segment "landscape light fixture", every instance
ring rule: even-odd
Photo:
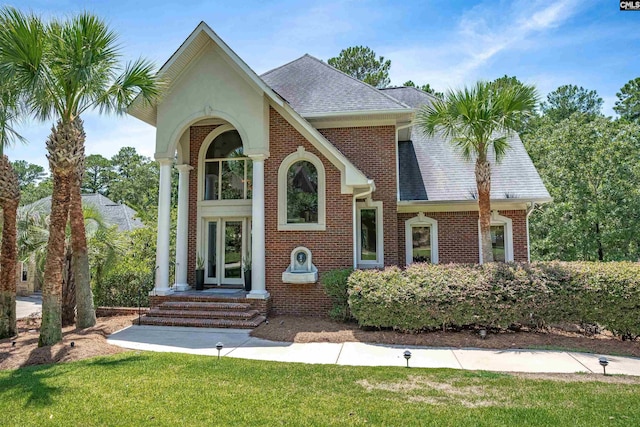
[[[603,368],[603,375],[606,375],[606,366],[608,366],[609,362],[607,358],[605,357],[600,357],[599,359],[599,363]]]
[[[12,343],[12,347],[15,347],[16,343],[16,341],[13,341]]]
[[[75,347],[75,343],[73,340],[70,344],[70,345],[72,348]]]
[[[485,329],[481,329],[479,332],[479,334],[481,338],[481,339],[485,339],[487,335],[487,330]]]
[[[216,345],[216,348],[218,352],[218,361],[220,358],[220,353],[223,348],[223,344],[222,342],[218,342]]]
[[[409,368],[409,359],[410,359],[412,355],[410,351],[408,350],[406,350],[403,354],[403,355],[406,360],[407,366],[405,367]]]

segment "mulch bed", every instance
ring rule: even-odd
[[[558,328],[550,328],[544,331],[511,331],[489,332],[486,339],[481,339],[477,331],[470,330],[452,331],[436,331],[413,334],[387,330],[362,330],[357,324],[336,322],[326,318],[278,316],[269,318],[269,323],[264,323],[252,331],[252,336],[269,340],[300,343],[319,342],[341,343],[346,342],[359,342],[414,346],[503,349],[566,349],[591,353],[640,357],[640,341],[623,341],[606,332],[590,336],[580,333]]]
[[[106,337],[110,334],[129,325],[137,315],[129,315],[113,317],[99,317],[95,327],[79,330],[72,326],[63,329],[63,341],[52,346],[38,347],[40,319],[35,317],[18,320],[18,334],[17,338],[0,340],[0,370],[15,369],[26,366],[74,361],[97,356],[117,354],[128,350],[123,348],[111,345],[106,342]],[[73,341],[74,347],[70,346]]]

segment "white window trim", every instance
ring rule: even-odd
[[[314,154],[305,150],[301,145],[296,151],[285,158],[280,165],[278,172],[278,231],[326,231],[326,198],[325,169],[321,160]],[[299,161],[307,161],[313,164],[317,171],[318,185],[318,223],[299,223],[291,224],[287,222],[287,177],[289,169],[292,165]]]
[[[357,202],[356,205],[357,212],[356,233],[357,255],[357,263],[358,267],[367,268],[382,268],[384,265],[384,234],[383,211],[383,201],[372,201],[368,199],[364,202]],[[377,260],[361,260],[361,213],[362,209],[376,209],[376,248]]]
[[[430,235],[431,243],[431,264],[438,264],[439,260],[438,249],[438,229],[437,220],[426,216],[421,212],[415,217],[410,219],[405,222],[405,252],[406,264],[407,266],[413,263],[413,258],[412,256],[413,248],[412,227],[427,226],[431,227]]]
[[[513,240],[512,219],[504,216],[499,215],[497,211],[491,211],[491,226],[504,226],[505,232],[505,262],[514,261],[513,244]],[[483,264],[482,244],[480,224],[480,220],[478,220],[478,233],[479,255],[479,263]]]

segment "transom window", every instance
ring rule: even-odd
[[[310,162],[304,160],[296,162],[290,166],[287,175],[287,223],[318,223],[318,175],[316,167]]]
[[[243,146],[239,133],[235,130],[230,130],[219,135],[211,142],[207,150],[204,162],[204,200],[220,200],[251,199],[252,163],[243,153]]]

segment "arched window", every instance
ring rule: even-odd
[[[438,225],[436,220],[425,216],[421,211],[416,217],[410,219],[405,222],[405,243],[406,265],[416,262],[424,262],[437,264],[439,259],[438,252]]]
[[[513,246],[513,238],[512,221],[510,218],[499,215],[496,211],[492,211],[491,216],[491,234],[493,257],[495,262],[505,262],[514,261]],[[480,222],[478,219],[479,256],[479,262],[483,263],[482,245],[480,229]]]
[[[252,162],[243,154],[243,145],[239,133],[235,130],[229,130],[217,136],[208,146],[205,157],[204,188],[204,200],[218,200],[251,199]]]
[[[313,154],[306,151],[301,146],[297,151],[284,159],[279,168],[278,209],[278,230],[325,230],[325,174],[324,167],[320,159]]]
[[[287,223],[318,223],[318,175],[317,170],[311,162],[305,160],[301,160],[292,164],[289,168],[287,175]]]

